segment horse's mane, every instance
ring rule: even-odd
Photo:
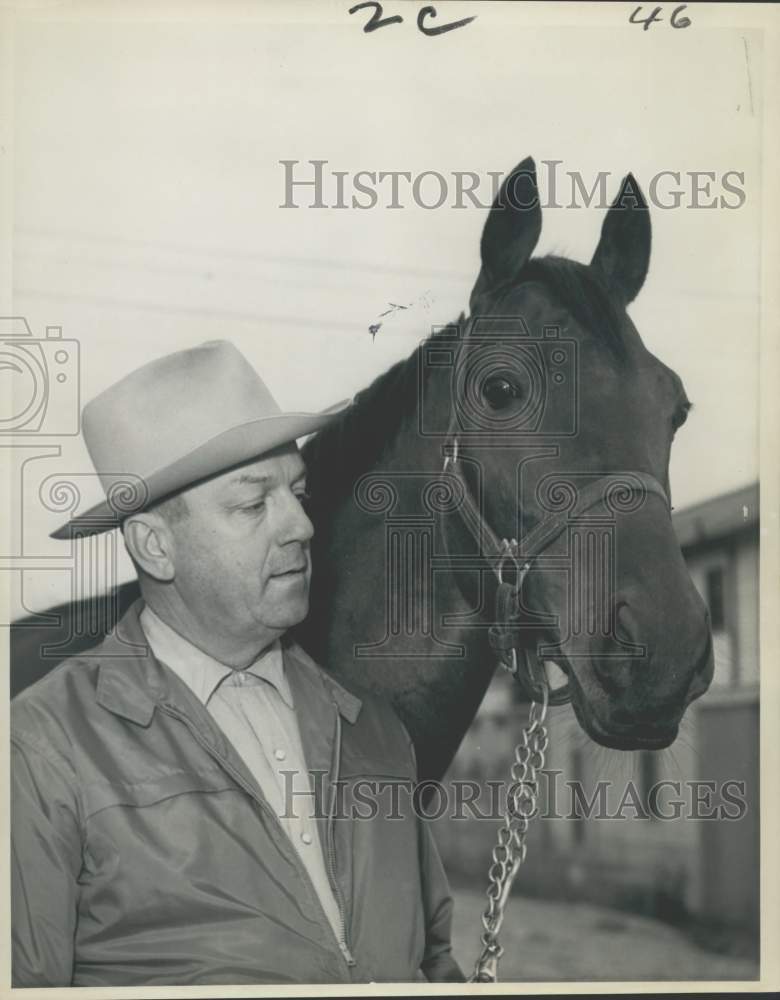
[[[352,489],[357,478],[376,464],[385,448],[393,441],[404,418],[416,411],[422,382],[426,380],[430,371],[428,366],[420,364],[420,355],[427,344],[464,322],[465,318],[462,314],[456,324],[436,330],[403,359],[378,376],[369,386],[356,394],[352,403],[344,413],[308,440],[302,450],[308,473],[309,486],[316,508],[326,507]]]
[[[421,380],[428,379],[430,368],[420,363],[420,352],[433,340],[447,335],[448,327],[437,329],[406,358],[396,363],[355,396],[351,406],[339,417],[307,441],[303,448],[314,505],[317,509],[330,506],[352,489],[358,477],[375,466],[387,446],[393,441],[404,418],[415,411],[421,389]],[[623,359],[625,351],[620,314],[605,288],[592,268],[566,258],[550,255],[531,259],[516,277],[513,288],[523,282],[538,281],[566,308],[583,327],[602,337],[616,358]],[[463,313],[454,325],[462,327],[467,321]]]

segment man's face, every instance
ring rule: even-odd
[[[191,488],[185,494],[187,513],[168,526],[174,541],[175,586],[187,607],[205,628],[211,621],[219,632],[229,632],[238,638],[280,634],[301,621],[307,613],[311,568],[309,544],[314,529],[300,502],[306,495],[306,469],[297,447],[291,443],[259,459]]]

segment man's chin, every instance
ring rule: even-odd
[[[304,620],[308,613],[309,609],[308,591],[299,598],[291,600],[285,603],[283,607],[277,607],[269,614],[263,616],[263,626],[281,631],[285,631],[297,625]]]

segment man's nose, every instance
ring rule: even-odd
[[[306,513],[300,500],[291,492],[284,506],[283,519],[280,533],[282,543],[296,541],[302,543],[308,542],[313,537],[314,527]]]

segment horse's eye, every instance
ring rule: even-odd
[[[482,388],[483,395],[489,405],[496,410],[500,410],[508,406],[512,400],[518,397],[519,392],[516,386],[506,378],[500,377],[492,377],[486,380]]]

